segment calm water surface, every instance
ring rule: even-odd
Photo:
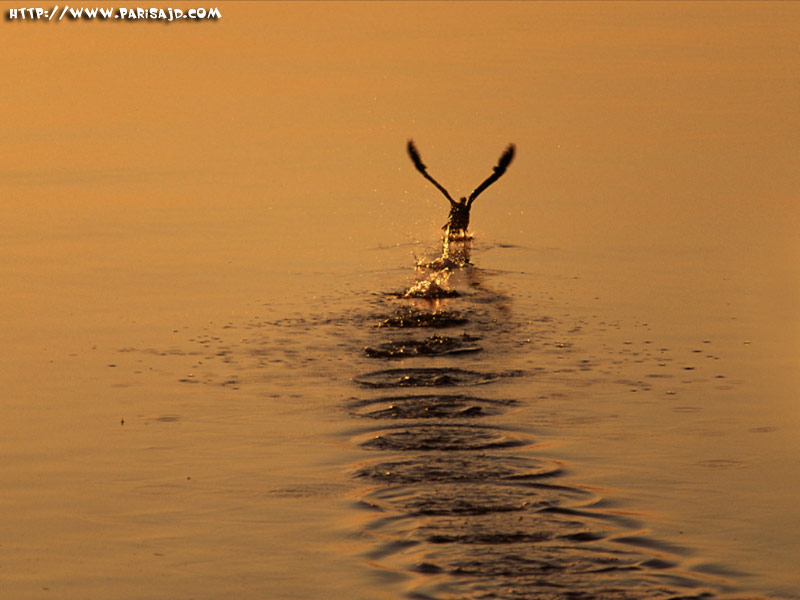
[[[7,598],[462,598],[800,598],[798,392],[798,86],[800,15],[795,4],[225,3],[222,21],[202,24],[2,23],[4,106],[17,117],[2,129],[0,369],[5,390],[0,421],[0,597]],[[445,272],[414,267],[439,256],[447,203],[414,170],[403,149],[413,135],[431,172],[455,194],[467,194],[488,174],[506,143],[516,142],[519,152],[507,175],[482,195],[473,209],[471,264]],[[403,298],[404,291],[433,280],[458,298]]]

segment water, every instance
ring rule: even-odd
[[[0,598],[220,598],[394,598],[641,597],[798,598],[798,465],[797,172],[797,8],[790,4],[575,5],[571,4],[226,4],[221,22],[209,25],[3,24],[5,98],[16,119],[4,130],[0,212],[2,377]],[[481,195],[472,212],[469,264],[442,271],[440,231],[448,204],[414,169],[404,150],[413,136],[431,173],[456,196],[466,195],[487,176],[509,142],[518,152],[506,175]]]

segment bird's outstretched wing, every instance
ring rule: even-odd
[[[468,200],[467,205],[469,208],[475,199],[487,188],[504,174],[507,168],[512,161],[515,151],[515,145],[511,143],[501,156],[497,164],[493,169],[493,174],[491,175],[473,191]]]
[[[444,194],[451,204],[455,204],[448,191],[431,176],[427,172],[427,168],[423,163],[417,149],[412,140],[409,140],[407,146],[408,153],[417,170],[439,190]]]

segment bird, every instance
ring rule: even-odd
[[[446,197],[450,204],[450,211],[448,220],[442,228],[447,239],[455,239],[468,236],[467,231],[470,219],[470,211],[473,203],[478,196],[505,173],[515,154],[515,147],[513,143],[508,146],[499,159],[497,164],[493,169],[493,173],[486,179],[467,197],[462,197],[457,201],[453,200],[448,191],[429,174],[413,141],[409,139],[407,146],[408,153],[416,169]]]

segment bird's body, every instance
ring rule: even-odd
[[[452,202],[447,222],[441,229],[452,232],[454,235],[458,233],[465,235],[470,221],[470,209],[467,203],[467,199],[462,197],[459,202]]]
[[[470,194],[469,198],[462,197],[457,201],[453,200],[448,191],[431,176],[427,173],[427,168],[422,161],[418,151],[412,140],[409,140],[407,147],[409,155],[417,170],[439,190],[448,200],[450,204],[450,211],[447,222],[443,227],[447,239],[454,239],[468,236],[467,231],[470,219],[470,212],[472,204],[478,195],[503,175],[514,157],[515,146],[511,143],[500,158],[491,175]]]

